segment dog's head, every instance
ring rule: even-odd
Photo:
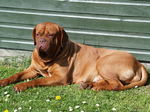
[[[66,33],[63,28],[56,24],[54,23],[47,22],[43,23],[37,24],[33,30],[33,35],[34,45],[35,45],[39,55],[41,58],[46,59],[51,58],[49,59],[55,58],[55,57],[65,45],[68,40],[68,37]]]

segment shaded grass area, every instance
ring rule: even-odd
[[[7,109],[8,109],[9,112],[14,112],[14,110],[18,112],[48,112],[48,110],[54,112],[67,112],[71,111],[76,112],[150,112],[150,89],[146,86],[141,87],[124,91],[98,91],[100,92],[89,90],[80,90],[78,86],[78,85],[59,86],[57,87],[41,87],[29,89],[24,92],[18,93],[17,93],[12,89],[14,85],[14,84],[4,87],[0,87],[0,112],[2,112]],[[0,61],[0,79],[7,77],[17,72],[21,71],[25,68],[30,64],[30,60],[22,57],[21,59],[13,58],[7,58],[2,61]],[[61,98],[60,100],[56,100],[56,96],[60,96]]]

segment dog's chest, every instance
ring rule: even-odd
[[[37,63],[35,67],[35,68],[38,73],[39,74],[45,77],[52,77],[52,75],[53,65],[55,67],[53,63],[51,64]]]
[[[51,77],[52,76],[50,72],[47,70],[39,70],[40,74],[45,77]]]
[[[50,67],[46,67],[40,66],[37,68],[38,73],[43,76],[46,77],[51,77],[52,75],[49,69],[50,69]]]

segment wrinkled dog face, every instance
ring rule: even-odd
[[[46,59],[51,58],[55,58],[55,57],[59,51],[65,44],[67,42],[68,38],[67,34],[65,32],[62,27],[58,26],[58,25],[53,23],[47,22],[48,23],[43,23],[36,25],[34,29],[33,28],[33,32],[34,46],[35,44],[37,51],[38,49],[39,56],[44,59],[44,58]]]

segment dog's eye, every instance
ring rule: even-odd
[[[50,38],[55,37],[53,36],[55,35],[51,34],[46,35]]]

